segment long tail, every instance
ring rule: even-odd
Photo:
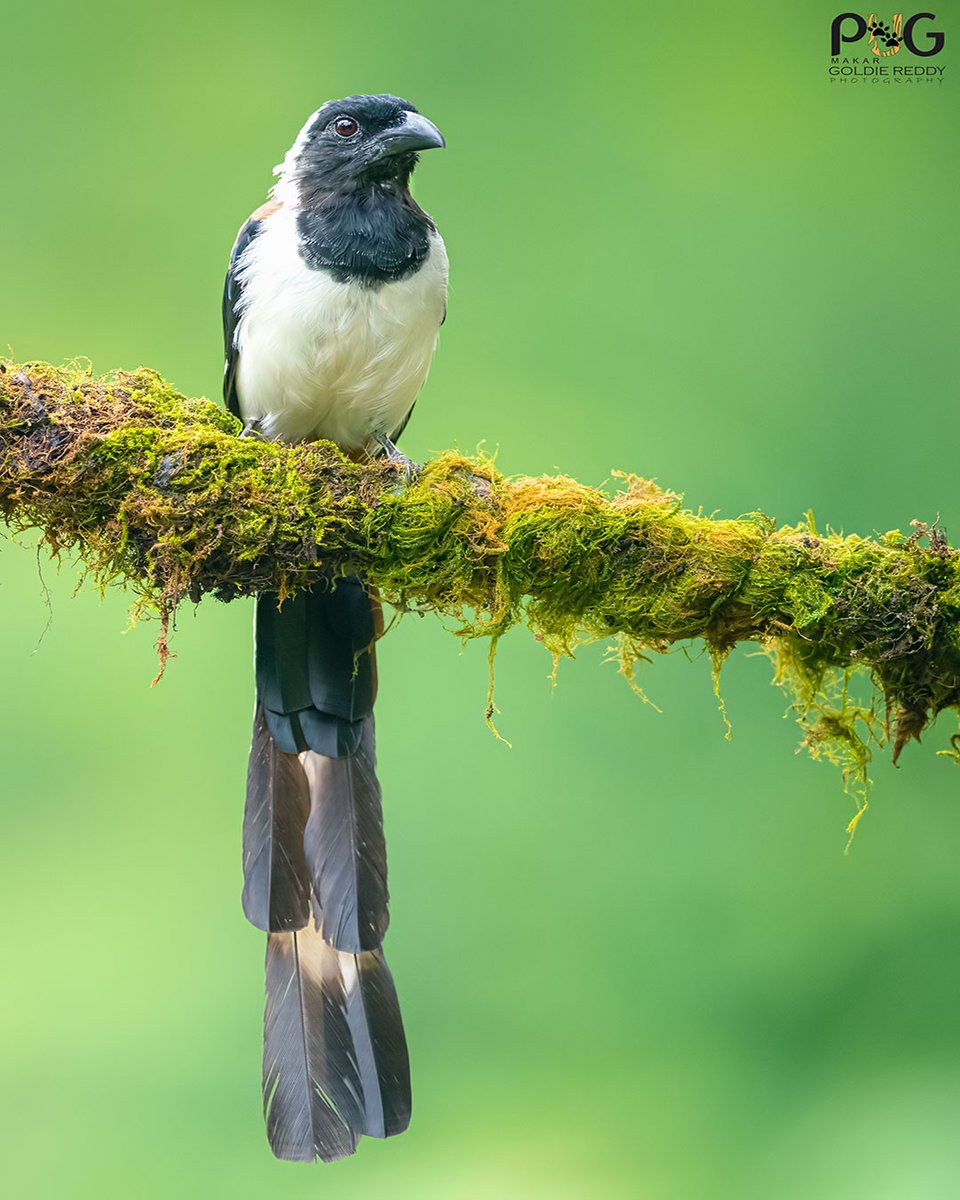
[[[244,837],[244,910],[251,923],[268,932],[263,1077],[264,1109],[271,1148],[278,1157],[300,1161],[337,1159],[353,1152],[362,1133],[382,1137],[404,1131],[410,1119],[410,1086],[406,1044],[393,981],[380,948],[388,924],[386,869],[380,790],[375,771],[373,707],[377,683],[373,649],[380,608],[357,577],[322,582],[279,607],[275,595],[258,599],[256,663],[258,697],[248,774]]]

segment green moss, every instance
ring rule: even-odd
[[[408,486],[391,464],[350,462],[330,442],[291,447],[238,437],[239,423],[207,400],[187,400],[147,369],[96,379],[86,367],[0,364],[0,514],[13,529],[40,528],[53,552],[77,547],[98,586],[123,581],[167,619],[183,599],[211,594],[224,600],[266,589],[290,594],[328,569],[361,571],[396,606],[443,613],[461,637],[498,637],[524,622],[558,660],[585,640],[608,639],[622,671],[634,685],[637,664],[683,640],[703,638],[716,672],[733,645],[758,641],[775,658],[777,679],[789,689],[811,753],[840,763],[862,810],[871,748],[890,739],[896,757],[939,711],[960,707],[960,559],[935,527],[916,526],[912,535],[891,531],[878,540],[819,533],[810,515],[802,525],[778,529],[763,514],[718,521],[684,509],[679,497],[627,474],[613,497],[564,478],[504,479],[490,461],[446,453],[427,464]],[[858,676],[872,686],[874,699],[855,699]]]

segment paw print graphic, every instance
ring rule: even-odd
[[[900,38],[890,28],[885,22],[877,21],[874,25],[869,26],[869,32],[873,38],[884,43],[888,47],[899,47],[900,43]]]
[[[870,36],[870,49],[875,56],[888,57],[895,54],[900,50],[902,43],[902,14],[895,14],[891,23],[880,20],[875,14],[871,14],[866,25]]]

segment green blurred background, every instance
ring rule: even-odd
[[[653,1200],[922,1200],[960,1195],[960,957],[960,769],[934,754],[956,727],[946,719],[894,769],[876,762],[874,803],[847,858],[843,828],[853,809],[834,770],[793,754],[799,737],[764,658],[737,653],[722,676],[734,740],[725,736],[700,648],[655,661],[641,680],[662,714],[638,703],[595,646],[563,666],[552,691],[546,652],[518,629],[497,658],[502,745],[484,728],[485,645],[460,646],[435,619],[406,618],[382,645],[379,729],[394,899],[388,952],[402,996],[413,1060],[416,1117],[409,1133],[326,1169],[275,1163],[262,1136],[259,1090],[263,941],[240,914],[240,828],[251,706],[250,603],[183,608],[166,680],[152,691],[154,625],[126,632],[129,596],[79,591],[73,564],[37,566],[34,537],[0,542],[3,752],[0,869],[3,1191],[14,1197],[392,1197],[422,1200],[649,1197]],[[408,97],[443,128],[450,148],[423,161],[416,191],[445,234],[453,266],[448,324],[404,448],[415,457],[486,441],[506,472],[563,472],[597,485],[623,467],[685,492],[689,505],[731,515],[758,508],[789,522],[812,506],[820,522],[866,534],[938,515],[956,542],[958,190],[955,22],[947,11],[944,85],[842,86],[827,82],[828,30],[838,5],[485,3],[139,4],[7,0],[3,22],[2,340],[18,358],[89,356],[97,369],[152,364],[188,393],[219,394],[219,291],[230,242],[306,115],[330,96],[386,89]]]

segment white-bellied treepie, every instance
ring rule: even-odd
[[[374,750],[375,640],[380,628],[379,604],[360,577],[327,578],[279,606],[276,594],[261,594],[256,605],[256,702],[244,824],[244,913],[267,934],[263,1078],[264,1109],[271,1148],[282,1159],[331,1161],[354,1152],[360,1135],[387,1136],[406,1129],[410,1114],[409,1062],[395,989],[380,946],[388,923],[385,847]],[[309,118],[281,165],[271,199],[242,226],[233,250],[224,290],[225,401],[251,434],[286,442],[330,438],[352,456],[399,455],[394,443],[405,426],[430,364],[446,305],[447,256],[436,226],[410,195],[409,181],[420,151],[445,145],[439,130],[410,104],[391,95],[362,95],[326,103]]]

